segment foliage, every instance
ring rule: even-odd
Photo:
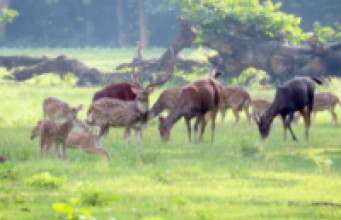
[[[260,89],[268,89],[267,84],[266,86],[267,83],[270,79],[270,77],[265,71],[256,69],[252,67],[250,67],[242,72],[238,77],[239,78],[233,78],[232,81],[232,85],[249,85],[253,88]],[[266,85],[261,85],[264,84]]]
[[[232,178],[234,179],[249,178],[250,174],[249,169],[249,167],[236,165],[237,166],[228,169],[230,173],[231,177]]]
[[[105,205],[109,202],[116,201],[120,198],[119,197],[115,195],[111,195],[95,186],[92,184],[82,184],[81,201],[83,205],[97,206],[101,206]]]
[[[60,187],[62,183],[66,181],[66,178],[60,178],[54,177],[48,172],[42,172],[44,173],[37,174],[31,177],[27,180],[27,184],[33,187],[38,188],[42,188],[49,189],[58,188]]]
[[[281,7],[281,3],[273,4],[272,1],[268,0],[261,5],[258,0],[230,0],[226,1],[216,0],[182,0],[180,5],[182,16],[190,18],[193,23],[201,27],[202,29],[199,33],[196,40],[197,43],[205,43],[205,39],[213,32],[219,39],[221,41],[225,34],[236,35],[240,31],[236,29],[241,25],[234,25],[230,22],[235,22],[246,25],[252,28],[256,31],[267,35],[271,38],[277,37],[278,32],[282,31],[287,34],[289,41],[295,44],[300,44],[301,41],[307,39],[309,35],[304,33],[299,26],[301,19],[297,18],[293,15],[288,15],[277,10]]]
[[[253,141],[247,138],[244,138],[241,142],[241,152],[242,156],[249,157],[257,157],[259,156],[260,148],[260,143],[259,139],[256,139],[253,143]]]
[[[8,180],[12,180],[10,181],[16,180],[18,179],[21,173],[21,169],[16,166],[8,162],[6,162],[1,164],[0,165],[0,179],[1,181]]]
[[[80,219],[89,220],[94,220],[97,218],[92,217],[90,212],[88,210],[84,209],[79,209],[74,206],[79,202],[80,199],[78,198],[71,198],[70,201],[72,204],[73,205],[69,205],[64,203],[54,203],[53,205],[53,209],[58,212],[65,213],[67,213],[67,219],[72,220],[82,220]]]
[[[311,151],[307,153],[306,158],[313,160],[316,166],[316,172],[322,174],[329,174],[331,171],[331,167],[333,163],[333,161],[329,158],[322,156],[317,155]]]
[[[172,179],[170,173],[171,175],[171,171],[169,170],[165,170],[167,171],[154,171],[152,175],[151,174],[151,179],[153,179],[163,183],[171,183]]]
[[[28,199],[25,195],[24,193],[9,187],[5,186],[0,186],[0,203],[19,203],[32,202],[35,200],[31,199]]]
[[[333,42],[337,42],[341,43],[341,27],[339,23],[337,22],[334,23],[334,28],[330,27],[321,27],[320,22],[315,22],[314,25],[314,32],[316,32],[318,37],[321,42],[328,42],[326,41]]]

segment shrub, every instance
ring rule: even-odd
[[[69,205],[64,203],[54,203],[53,205],[53,209],[58,212],[67,213],[68,217],[69,220],[94,220],[95,218],[91,216],[91,213],[87,210],[83,209],[79,209],[75,208],[75,206],[79,201],[81,199],[75,198],[71,198],[70,201],[73,205]]]
[[[49,172],[45,172],[33,176],[28,179],[27,182],[28,185],[38,188],[47,188],[45,189],[54,188],[59,188],[62,183],[66,180],[65,178],[61,178],[53,177]]]
[[[115,195],[111,195],[104,191],[99,189],[91,184],[86,185],[82,186],[83,189],[81,193],[81,201],[83,205],[98,206],[106,205],[109,202],[113,201],[117,201],[119,198],[119,197]]]
[[[5,163],[1,164],[0,165],[0,179],[3,180],[10,180],[12,181],[18,179],[20,174],[20,169],[12,164],[8,162]]]

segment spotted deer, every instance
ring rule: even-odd
[[[193,117],[197,118],[194,128],[194,139],[195,143],[199,125],[200,123],[201,131],[199,139],[201,141],[206,123],[205,118],[207,113],[210,112],[211,120],[211,141],[213,144],[214,140],[215,121],[218,109],[221,96],[223,89],[219,82],[213,77],[206,77],[197,80],[191,83],[183,88],[175,106],[172,109],[168,117],[164,119],[160,119],[159,131],[161,136],[162,140],[166,142],[169,141],[170,137],[171,130],[174,125],[180,118],[184,117],[185,121],[186,121],[189,139],[191,142],[191,128],[190,121]]]
[[[219,108],[219,110],[221,114],[221,123],[223,124],[225,116],[225,113],[227,109],[231,108],[233,112],[235,117],[235,121],[233,125],[234,126],[237,124],[240,118],[239,113],[240,111],[244,110],[248,121],[250,125],[251,121],[251,116],[249,112],[249,106],[251,101],[251,97],[248,91],[242,87],[240,86],[231,86],[224,88],[222,95],[221,102]]]
[[[59,122],[65,122],[67,119],[69,113],[72,112],[76,112],[76,116],[78,112],[82,110],[83,105],[82,104],[80,105],[76,108],[72,108],[66,103],[54,97],[49,97],[43,100],[43,107],[44,121],[48,118],[54,121]],[[87,125],[80,120],[76,119],[75,121],[74,119],[74,124],[80,131],[85,132],[87,129]]]
[[[341,106],[340,100],[338,96],[335,94],[331,92],[323,92],[315,95],[314,99],[313,112],[313,117],[314,121],[316,119],[316,115],[318,111],[322,111],[329,110],[330,113],[332,117],[331,123],[333,124],[333,123],[337,124],[338,120],[337,114],[335,112],[335,107],[338,103]],[[301,116],[302,115],[298,113],[294,118],[293,122],[298,123]]]
[[[75,148],[80,149],[87,153],[93,153],[101,155],[109,160],[111,160],[109,153],[102,148],[99,143],[99,127],[94,127],[92,131],[90,133],[89,131],[80,133],[71,131],[67,138],[66,145],[67,148]],[[35,139],[36,137],[40,136],[40,132],[42,123],[42,121],[39,121],[36,126],[32,129],[31,140]],[[61,151],[57,152],[58,156],[60,156],[60,152]],[[49,122],[45,122],[48,123],[53,122],[51,121]]]
[[[55,147],[55,151],[59,150],[60,145],[62,145],[63,160],[64,159],[65,161],[66,147],[66,141],[68,137],[68,136],[72,130],[77,116],[78,111],[76,109],[72,109],[72,110],[67,112],[66,118],[67,120],[63,123],[57,123],[51,120],[44,120],[41,125],[40,132],[41,139],[40,144],[41,149],[40,154],[41,157],[42,155],[44,146],[47,145],[46,152],[47,155],[49,151],[52,146],[53,142],[56,146]]]
[[[132,75],[135,82],[141,86],[138,88],[132,88],[132,90],[136,95],[135,101],[125,101],[114,99],[103,98],[92,103],[89,108],[88,113],[88,124],[92,126],[100,126],[101,128],[100,136],[103,135],[103,131],[104,131],[109,127],[125,127],[126,129],[125,135],[127,144],[127,148],[129,148],[130,140],[130,132],[131,128],[136,130],[137,144],[137,153],[140,154],[140,146],[141,132],[142,128],[146,126],[148,121],[149,103],[149,96],[156,86],[161,85],[168,81],[172,75],[174,71],[174,63],[175,61],[173,49],[171,49],[172,56],[171,67],[167,69],[167,75],[162,81],[154,83],[150,83],[145,89],[138,79],[138,74],[135,73],[135,58],[133,64],[133,71]]]

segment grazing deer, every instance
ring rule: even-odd
[[[101,148],[99,144],[99,132],[100,128],[98,127],[94,127],[92,131],[90,132],[79,133],[71,131],[67,138],[66,145],[67,148],[78,148],[82,150],[87,153],[93,153],[102,155],[104,159],[104,157],[108,158],[108,160],[112,160],[108,152]],[[36,126],[32,129],[31,140],[35,139],[36,137],[40,136],[41,130],[42,121],[39,121]],[[58,156],[60,156],[60,152],[61,151],[57,152]],[[48,121],[45,123],[52,123],[52,121]],[[56,153],[56,148],[55,151]]]
[[[331,123],[333,124],[333,123],[337,124],[338,120],[337,114],[335,112],[335,107],[338,103],[341,106],[340,100],[338,96],[335,94],[331,92],[321,92],[323,93],[316,94],[314,98],[313,112],[314,116],[313,118],[315,121],[317,112],[320,111],[329,110],[332,117]],[[298,113],[294,118],[293,122],[298,123],[301,116],[302,115]]]
[[[270,131],[271,125],[275,116],[279,115],[283,118],[284,134],[284,140],[286,140],[286,132],[287,128],[288,128],[294,141],[297,139],[292,130],[291,125],[294,115],[296,111],[300,111],[304,118],[305,124],[305,132],[306,140],[309,140],[310,116],[313,109],[315,87],[315,83],[320,84],[324,83],[320,79],[313,77],[297,77],[278,87],[275,95],[275,99],[270,107],[262,116],[258,113],[258,119],[256,114],[254,114],[254,118],[259,128],[260,133],[263,139],[266,139],[268,136]],[[287,114],[290,117],[286,118]]]
[[[49,118],[54,121],[58,122],[62,122],[66,121],[68,116],[70,112],[75,112],[77,116],[78,112],[82,110],[83,105],[82,104],[77,107],[79,108],[72,108],[66,103],[54,97],[49,97],[43,100],[43,109],[44,119],[45,121],[48,117]],[[80,120],[76,119],[78,120],[74,120],[75,125],[77,126],[79,130],[83,131],[87,131],[87,126]]]
[[[66,114],[67,120],[63,123],[59,124],[54,122],[50,120],[44,120],[41,126],[40,132],[41,134],[41,140],[40,144],[41,148],[40,155],[41,157],[43,153],[43,148],[46,144],[47,145],[46,152],[47,155],[52,145],[52,143],[55,143],[55,151],[59,151],[59,146],[62,145],[63,154],[63,158],[65,161],[66,147],[66,141],[68,137],[68,136],[73,128],[77,115],[78,111],[75,109],[70,110],[72,111],[67,111],[67,116]]]
[[[7,161],[7,158],[5,156],[1,155],[0,156],[0,163],[3,163]]]
[[[221,123],[223,124],[225,116],[226,109],[231,108],[233,112],[235,117],[235,121],[233,125],[234,126],[237,124],[240,118],[239,113],[240,111],[244,110],[246,114],[249,124],[251,123],[251,117],[249,111],[249,106],[251,101],[251,97],[248,91],[242,87],[240,86],[231,86],[224,88],[222,95],[222,100],[219,109],[221,113]]]
[[[182,117],[184,117],[186,122],[188,131],[189,141],[191,141],[191,129],[190,120],[194,117],[198,118],[197,119],[194,127],[195,131],[195,135],[194,140],[196,143],[196,139],[199,123],[201,126],[201,131],[199,139],[201,141],[206,123],[205,118],[206,113],[210,112],[211,120],[212,121],[211,128],[212,133],[211,136],[211,141],[213,144],[214,140],[215,120],[217,113],[221,96],[223,89],[219,82],[214,78],[210,77],[206,77],[195,81],[183,88],[181,92],[180,96],[176,104],[166,119],[159,118],[161,122],[159,126],[160,135],[163,141],[169,141],[170,136],[170,132],[174,124]]]
[[[136,131],[137,141],[137,153],[140,154],[140,147],[141,131],[143,127],[145,127],[148,121],[149,101],[149,96],[156,86],[161,85],[168,81],[172,75],[174,71],[174,64],[175,60],[173,51],[171,48],[172,58],[172,66],[169,71],[167,69],[168,74],[161,82],[151,83],[145,88],[141,84],[138,79],[138,74],[139,73],[135,74],[135,58],[133,61],[133,75],[132,77],[136,83],[141,86],[138,88],[132,88],[132,90],[136,95],[136,101],[124,101],[116,99],[103,98],[91,104],[88,111],[88,124],[92,125],[101,126],[101,131],[100,136],[103,135],[103,130],[110,126],[113,127],[125,127],[126,129],[125,135],[127,143],[127,148],[129,148],[130,140],[130,131],[132,127]]]

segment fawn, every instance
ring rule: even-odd
[[[99,134],[100,128],[95,126],[91,132],[86,131],[88,132],[79,133],[71,131],[67,138],[66,145],[67,148],[77,148],[82,150],[87,153],[92,153],[99,154],[103,156],[103,158],[105,157],[111,160],[109,153],[99,146]],[[36,137],[40,136],[41,131],[40,133],[42,122],[43,121],[39,121],[36,126],[32,129],[31,140],[35,139]],[[55,152],[59,157],[60,155],[60,150],[58,153],[55,148]],[[44,123],[51,123],[53,122],[49,120]]]

